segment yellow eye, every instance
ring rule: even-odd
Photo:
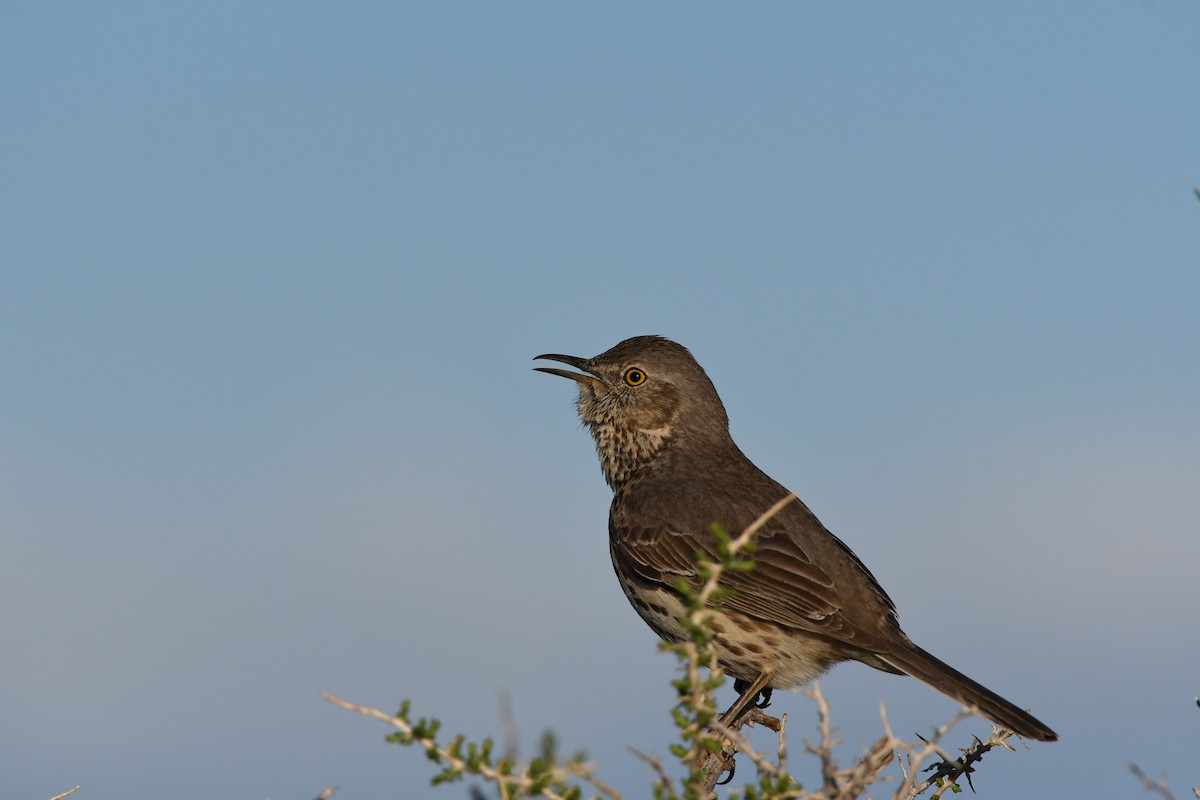
[[[640,369],[635,367],[627,370],[626,371],[623,376],[626,383],[630,386],[638,386],[642,384],[646,381],[646,374]]]

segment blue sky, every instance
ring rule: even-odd
[[[1200,257],[1199,5],[1165,1],[1070,4],[408,4],[11,4],[0,30],[0,538],[0,720],[0,795],[45,798],[79,783],[81,800],[157,796],[306,798],[335,783],[344,797],[434,796],[422,756],[382,744],[383,729],[321,701],[320,690],[391,711],[401,698],[471,735],[498,734],[498,696],[509,692],[527,751],[550,724],[569,748],[586,747],[613,784],[638,797],[651,777],[624,745],[665,752],[672,666],[621,596],[606,555],[607,493],[567,384],[530,371],[535,353],[594,354],[631,335],[660,332],[688,344],[721,390],[742,449],[800,496],[874,569],[916,641],[1051,723],[1062,742],[989,757],[975,783],[982,796],[1127,796],[1138,791],[1125,762],[1168,775],[1177,794],[1199,783],[1196,656]],[[878,736],[877,702],[885,700],[897,732],[922,731],[950,715],[952,704],[916,682],[845,664],[823,682],[850,752]],[[811,703],[791,695],[776,700],[798,738],[813,729]]]

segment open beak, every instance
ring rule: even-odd
[[[598,381],[593,372],[586,366],[588,359],[558,354],[542,354],[534,358],[534,360],[550,360],[564,363],[592,374],[583,374],[562,369],[547,367],[535,367],[534,370],[571,379],[581,384]]]

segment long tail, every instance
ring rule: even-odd
[[[1030,714],[959,672],[911,642],[906,642],[907,647],[893,652],[876,654],[880,659],[906,674],[916,678],[965,705],[976,707],[983,716],[1025,737],[1043,741],[1054,741],[1058,738],[1055,732]]]

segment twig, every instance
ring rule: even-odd
[[[831,792],[837,789],[837,775],[838,767],[833,755],[833,748],[840,744],[841,740],[833,736],[831,727],[829,723],[829,707],[828,702],[821,691],[818,681],[814,681],[811,687],[805,693],[816,702],[818,709],[818,728],[821,738],[820,746],[815,747],[805,740],[806,750],[820,759],[823,785],[827,792]]]
[[[1174,800],[1174,796],[1170,791],[1167,785],[1165,775],[1156,780],[1152,779],[1142,771],[1138,765],[1132,762],[1128,765],[1130,770],[1146,790],[1152,792],[1159,794],[1165,800]],[[1196,795],[1200,798],[1200,792]]]
[[[431,738],[415,737],[414,727],[401,717],[389,715],[377,709],[356,705],[323,691],[322,696],[330,702],[343,708],[374,718],[392,726],[409,736],[428,753],[434,754],[456,771],[467,771],[468,764]],[[500,788],[502,797],[512,796],[514,791],[518,796],[534,786],[534,782],[524,774],[507,774],[487,764],[480,764],[477,769],[478,775],[497,784]],[[537,792],[549,800],[562,800],[560,795],[548,787],[539,787]]]
[[[624,800],[623,796],[614,789],[602,781],[594,772],[591,768],[584,764],[573,762],[567,764],[567,770],[571,772],[592,786],[603,795],[611,800]]]
[[[823,783],[822,797],[839,800],[852,800],[859,797],[868,786],[881,780],[879,774],[894,758],[894,751],[900,743],[892,734],[883,717],[885,735],[872,744],[853,766],[845,769],[840,768],[834,756],[834,750],[843,740],[835,735],[830,722],[830,707],[819,686],[816,681],[806,693],[818,705],[818,728],[821,738],[819,746],[805,741],[806,750],[820,759]]]
[[[666,772],[659,758],[645,753],[627,744],[627,749],[634,755],[648,764],[651,768],[659,777],[659,783],[669,800],[679,800],[678,795],[675,790],[673,780]]]
[[[950,758],[940,747],[939,743],[958,723],[971,716],[972,712],[963,706],[950,720],[935,729],[928,740],[922,737],[923,746],[913,744],[898,744],[896,748],[903,751],[908,762],[908,769],[901,768],[905,778],[893,795],[893,800],[911,800],[931,786],[932,780],[920,781],[918,775],[922,763],[933,755],[938,755],[943,758]],[[886,713],[881,706],[881,713],[888,735],[896,740],[886,719]]]
[[[730,741],[731,754],[736,753],[743,753],[753,761],[760,771],[779,778],[785,774],[780,767],[770,762],[765,756],[754,749],[740,731],[719,721],[714,724],[714,730],[720,733]],[[781,728],[779,720],[772,717],[768,717],[758,708],[754,708],[739,717],[737,728],[746,723],[753,724],[760,722],[776,729]],[[766,719],[753,719],[758,716]]]
[[[778,737],[779,741],[777,755],[779,769],[786,774],[787,772],[787,749],[785,732],[787,719],[787,714],[785,713],[779,717],[780,725],[778,731]]]
[[[895,750],[896,740],[887,734],[876,741],[852,768],[840,771],[838,775],[839,781],[837,798],[851,800],[863,794],[868,786],[883,779],[878,774],[895,759]]]
[[[994,725],[991,734],[986,742],[975,737],[973,746],[960,751],[964,754],[958,758],[951,757],[941,748],[938,742],[958,720],[972,714],[969,709],[964,708],[957,717],[939,728],[929,741],[919,736],[927,745],[918,754],[918,762],[934,752],[943,760],[922,770],[934,773],[931,777],[914,786],[908,796],[910,800],[934,785],[955,784],[960,777],[967,776],[968,785],[973,789],[970,776],[974,770],[974,765],[980,761],[987,752],[997,746],[1011,750],[1015,749],[1007,742],[1011,737],[1016,736],[1015,732]],[[915,767],[910,778],[915,779]]]
[[[61,800],[77,791],[82,785],[77,785],[65,792],[58,794],[49,800]]]

